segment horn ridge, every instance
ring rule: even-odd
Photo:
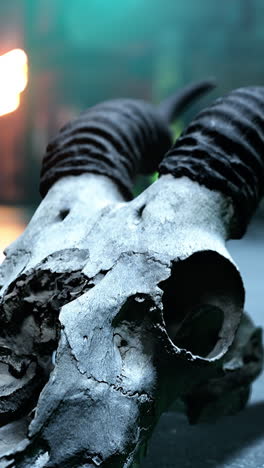
[[[183,89],[167,100],[165,106],[156,108],[145,101],[133,99],[119,99],[107,101],[96,105],[83,112],[75,119],[64,126],[53,140],[48,144],[41,171],[40,190],[41,196],[44,197],[52,185],[62,177],[84,173],[94,173],[107,176],[115,181],[126,199],[131,199],[134,178],[137,173],[148,174],[155,172],[163,156],[172,144],[172,138],[168,118],[173,116],[180,110],[201,94],[212,87],[212,84],[199,83]]]
[[[162,157],[171,145],[171,135],[168,125],[160,116],[154,107],[144,101],[128,99],[118,99],[99,104],[82,113],[79,117],[63,127],[56,137],[48,146],[42,165],[40,187],[40,192],[43,198],[50,188],[60,177],[85,173],[96,173],[110,177],[116,182],[126,199],[131,199],[134,177],[137,172],[150,173],[156,170]]]
[[[160,174],[172,174],[177,178],[185,176],[205,186],[210,189],[219,191],[230,197],[233,201],[238,222],[237,232],[233,233],[234,238],[240,238],[244,233],[251,217],[263,195],[264,187],[264,87],[249,87],[236,89],[223,98],[219,98],[209,107],[200,112],[165,156],[159,167]]]

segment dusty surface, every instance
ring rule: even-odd
[[[148,456],[140,466],[146,468],[264,468],[264,374],[262,374],[254,384],[251,399],[247,409],[235,416],[229,417],[213,425],[190,426],[184,416],[171,412],[163,415],[160,422],[155,431],[149,446]],[[264,224],[258,226],[255,222],[244,239],[238,242],[233,241],[228,244],[230,251],[240,268],[244,279],[247,293],[246,308],[256,324],[264,327],[263,287],[264,283]]]

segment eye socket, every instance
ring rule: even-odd
[[[209,304],[203,304],[198,306],[189,312],[178,326],[178,327],[173,336],[172,334],[173,330],[170,330],[169,335],[173,342],[175,342],[179,348],[188,350],[194,355],[204,357],[208,356],[216,344],[218,340],[221,329],[223,325],[224,317],[224,313],[219,307]]]
[[[244,291],[242,281],[239,274],[231,262],[215,252],[203,251],[195,254],[183,261],[174,262],[170,278],[159,285],[164,292],[163,297],[163,315],[167,332],[171,340],[178,348],[186,350],[199,357],[211,359],[222,356],[233,340],[240,318],[244,301]]]

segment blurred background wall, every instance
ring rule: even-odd
[[[264,0],[224,0],[217,2],[205,0],[10,0],[0,2],[0,56],[15,49],[23,49],[27,55],[28,73],[27,87],[20,95],[20,102],[15,111],[0,112],[0,203],[5,209],[0,219],[6,228],[10,219],[10,232],[6,233],[4,243],[16,235],[40,200],[38,189],[40,162],[47,143],[60,127],[81,110],[102,100],[117,97],[129,97],[144,98],[157,102],[176,88],[198,79],[216,77],[218,88],[183,117],[178,126],[183,127],[199,108],[225,92],[235,87],[256,84],[264,85],[264,64],[263,55],[264,33]],[[6,67],[2,66],[0,57],[0,102],[7,99],[5,86],[17,75],[14,67],[6,77]]]

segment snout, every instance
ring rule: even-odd
[[[55,468],[62,467],[66,468],[111,467],[119,468],[130,466],[136,450],[147,432],[150,416],[154,416],[152,401],[147,395],[132,395],[123,391],[121,387],[116,387],[105,382],[100,382],[82,377],[81,388],[79,382],[72,383],[72,388],[64,389],[50,384],[43,392],[40,399],[40,410],[37,414],[31,426],[32,443],[30,445],[31,454],[27,454],[19,468]],[[32,450],[33,446],[38,447],[38,454]],[[42,447],[42,453],[39,452],[39,447]],[[42,419],[45,413],[45,420]]]

